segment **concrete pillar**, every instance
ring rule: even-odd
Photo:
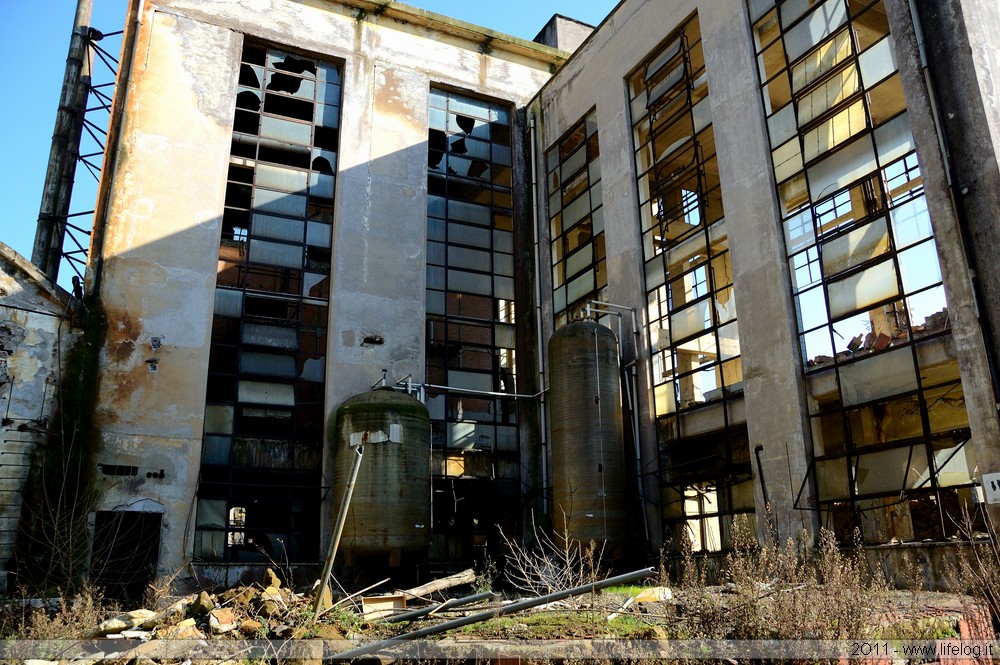
[[[732,261],[744,373],[744,393],[750,451],[755,479],[755,497],[759,534],[766,528],[765,494],[770,505],[772,522],[779,538],[796,537],[801,530],[816,531],[816,513],[796,508],[795,501],[808,471],[810,439],[808,429],[796,319],[782,234],[751,34],[745,4],[704,1],[699,8],[723,198]],[[803,494],[803,505],[811,493],[808,488]]]

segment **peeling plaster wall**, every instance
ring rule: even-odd
[[[81,333],[70,321],[76,305],[70,295],[50,282],[25,259],[0,242],[0,418],[0,562],[0,570],[5,569],[11,556],[15,533],[21,510],[21,494],[34,448],[45,441],[47,427],[56,413],[61,371]]]
[[[100,355],[100,385],[95,424],[102,436],[96,463],[138,467],[137,476],[109,476],[98,473],[99,510],[122,509],[142,499],[153,499],[165,507],[158,573],[172,572],[184,561],[197,484],[205,398],[205,384],[221,222],[241,37],[229,30],[148,9],[138,41],[112,189],[103,253],[104,259],[100,300],[106,319],[106,339]]]
[[[98,462],[139,467],[138,477],[103,477],[101,510],[125,506],[145,496],[165,506],[159,572],[170,572],[189,560],[199,465],[214,288],[240,49],[244,37],[345,64],[334,229],[326,404],[329,423],[342,400],[368,389],[386,369],[391,380],[424,374],[427,113],[430,85],[443,85],[524,106],[550,74],[548,60],[496,49],[427,27],[378,16],[358,17],[356,10],[331,2],[305,4],[288,0],[259,0],[237,3],[214,0],[166,0],[148,3],[142,20],[107,221],[101,301],[107,316],[98,420],[104,443]],[[325,476],[332,479],[332,455],[326,455]],[[364,344],[372,336],[382,337],[381,345]]]
[[[262,0],[238,4],[221,0],[165,0],[158,4],[162,11],[196,17],[273,44],[313,52],[322,58],[345,62],[337,189],[327,383],[329,412],[347,397],[369,389],[386,368],[390,379],[423,378],[426,219],[427,115],[430,85],[442,85],[524,106],[550,76],[548,64],[498,50],[488,55],[482,45],[424,27],[372,15],[359,19],[356,10],[331,2],[310,6],[285,0]],[[382,335],[384,345],[362,346],[364,337]]]

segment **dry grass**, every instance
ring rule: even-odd
[[[797,540],[790,539],[782,545],[775,543],[759,545],[748,520],[738,520],[734,527],[734,550],[726,559],[724,573],[727,583],[721,588],[705,587],[703,575],[691,572],[692,563],[689,548],[685,553],[685,563],[677,601],[671,610],[675,620],[675,637],[724,639],[833,639],[854,638],[870,633],[870,627],[879,624],[884,613],[889,586],[881,575],[869,570],[860,550],[844,554],[837,546],[834,535],[828,531],[821,531],[818,547],[809,547],[805,533]]]
[[[106,599],[93,587],[85,586],[75,594],[51,599],[30,599],[26,597],[10,600],[0,610],[0,637],[33,640],[77,639],[91,634],[95,627],[103,621],[118,614],[120,609],[117,604]]]

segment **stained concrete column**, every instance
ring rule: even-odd
[[[773,524],[780,539],[797,536],[801,530],[816,531],[816,513],[797,509],[794,504],[808,470],[810,441],[795,313],[775,191],[751,33],[744,4],[706,0],[699,5],[699,11],[724,205],[737,304],[750,452],[755,479],[755,497],[759,533],[766,533],[765,495],[771,507]]]
[[[189,18],[150,10],[144,17],[144,35],[137,43],[136,66],[128,83],[121,139],[112,180],[103,248],[101,308],[106,320],[106,333],[100,353],[99,385],[96,391],[94,425],[99,434],[94,462],[98,465],[137,467],[136,476],[100,474],[94,486],[99,495],[95,510],[129,509],[164,513],[158,573],[165,574],[179,569],[191,552],[205,410],[205,373],[209,358],[218,257],[242,38],[238,33]]]
[[[1000,471],[1000,422],[997,418],[995,388],[987,357],[1000,357],[996,334],[1000,331],[1000,269],[995,260],[995,248],[1000,246],[1000,172],[997,161],[998,100],[991,76],[1000,73],[997,51],[987,48],[988,36],[1000,29],[1000,9],[994,3],[971,0],[955,3],[918,2],[921,18],[933,19],[933,25],[921,20],[922,35],[915,28],[908,0],[885,0],[914,141],[917,151],[940,262],[967,411],[980,473]],[[920,51],[925,50],[929,60],[923,63]],[[942,141],[949,153],[942,154]]]

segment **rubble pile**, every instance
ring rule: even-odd
[[[328,622],[311,622],[313,594],[297,593],[283,586],[279,578],[268,568],[267,581],[263,585],[241,586],[215,594],[204,591],[177,599],[158,611],[138,609],[102,622],[89,637],[115,639],[203,639],[229,636],[242,639],[282,639],[312,637],[327,639],[347,639],[340,628]],[[320,610],[328,610],[332,605],[331,596],[327,588]]]

